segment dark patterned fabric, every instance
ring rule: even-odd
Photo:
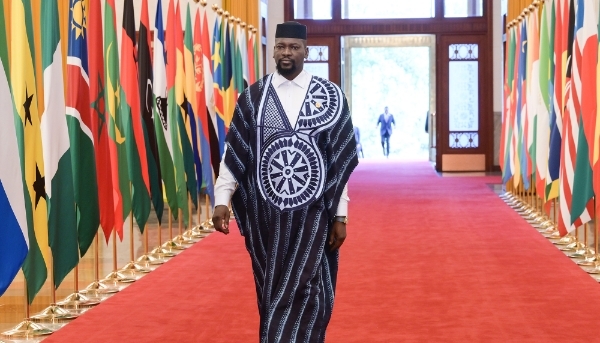
[[[338,265],[338,251],[330,252],[327,241],[343,189],[358,162],[352,122],[345,97],[339,88],[329,81],[313,76],[297,122],[290,124],[271,83],[272,75],[268,75],[247,89],[239,98],[227,138],[227,151],[225,163],[239,185],[232,198],[233,210],[252,262],[260,320],[260,343],[286,342],[324,342],[325,332],[332,313]]]

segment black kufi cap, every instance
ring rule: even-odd
[[[276,29],[275,38],[293,38],[307,40],[307,27],[304,25],[294,21],[289,21],[277,25]]]

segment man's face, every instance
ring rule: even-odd
[[[277,70],[282,76],[287,77],[289,76],[293,78],[299,74],[303,69],[304,59],[308,57],[308,51],[305,40],[292,38],[276,38],[273,57],[276,63]]]
[[[388,111],[388,107],[385,107],[384,110],[384,111],[387,115]]]

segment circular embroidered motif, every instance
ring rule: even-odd
[[[294,134],[286,137],[279,137],[265,147],[260,163],[260,177],[263,193],[271,203],[282,210],[293,210],[313,201],[320,188],[320,176],[323,171],[323,163],[319,156],[311,145],[299,139]]]
[[[340,100],[342,97],[339,88],[328,82],[322,82],[322,79],[315,77],[308,92],[307,92],[303,107],[297,124],[299,129],[313,129],[325,126],[329,124],[336,118],[341,110]]]

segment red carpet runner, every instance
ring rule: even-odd
[[[327,337],[327,343],[416,342],[584,342],[600,341],[597,311],[600,307],[600,286],[502,202],[485,183],[500,183],[499,177],[438,177],[427,163],[390,162],[386,163],[362,162],[350,181],[351,208],[348,239],[342,249],[336,301]],[[257,342],[258,320],[250,262],[241,237],[235,229],[229,236],[214,234],[49,337],[45,342],[221,342],[232,343]]]

